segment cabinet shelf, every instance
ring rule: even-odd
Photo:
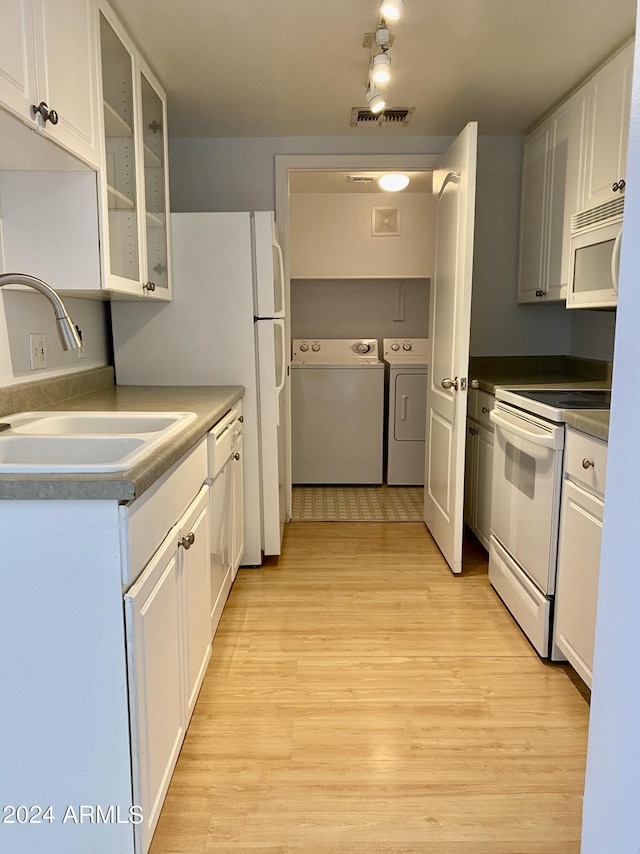
[[[152,148],[145,144],[144,147],[144,162],[145,168],[150,168],[163,169],[163,164],[161,158],[154,152]]]
[[[147,211],[146,216],[147,227],[159,227],[164,228],[166,223],[166,219],[164,214]]]
[[[111,186],[107,185],[108,201],[108,206],[110,210],[125,210],[127,211],[135,209],[135,201]]]
[[[131,126],[127,123],[107,100],[103,101],[104,107],[105,137],[129,137],[133,136],[133,131]]]

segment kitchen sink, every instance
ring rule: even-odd
[[[159,444],[196,419],[196,414],[191,412],[28,412],[0,419],[5,424],[10,424],[10,428],[0,433],[0,473],[108,472],[125,470],[139,461]]]
[[[38,412],[22,413],[16,416],[0,419],[11,424],[11,433],[21,435],[111,435],[156,433],[183,426],[196,418],[195,412],[111,412],[97,411],[95,412]]]

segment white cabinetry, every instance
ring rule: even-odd
[[[486,392],[470,390],[468,397],[468,408],[465,471],[465,490],[464,509],[465,521],[486,549],[489,550],[494,433],[494,429],[489,415],[494,403],[494,396]]]
[[[242,430],[243,418],[240,402],[209,433],[209,459],[211,484],[211,497],[210,638],[215,634],[224,606],[241,560],[244,547]]]
[[[133,740],[133,801],[142,808],[144,822],[137,827],[141,852],[148,849],[179,752],[204,676],[210,653],[209,609],[209,486],[204,486],[170,532],[138,580],[124,597],[127,629],[127,653],[130,671],[130,700]]]
[[[0,643],[13,654],[0,665],[0,680],[11,688],[0,705],[0,727],[12,736],[3,753],[3,767],[12,771],[0,777],[0,799],[5,803],[51,804],[58,820],[47,829],[46,850],[77,854],[93,851],[146,854],[209,656],[209,500],[207,444],[204,438],[131,504],[119,504],[116,499],[0,501],[0,536],[5,544],[4,558],[13,571],[2,576]],[[118,810],[122,822],[82,825],[61,822],[67,805],[93,804]],[[5,850],[39,854],[43,849],[42,827],[6,826],[2,831]],[[142,808],[142,824],[127,820],[134,806]],[[29,593],[25,596],[24,579],[29,575]]]
[[[0,33],[0,103],[21,120],[95,168],[99,166],[98,121],[96,72],[95,6],[93,0],[3,0]]]
[[[588,89],[584,86],[576,92],[526,138],[524,148],[518,290],[518,302],[555,301],[565,298],[568,279],[570,216],[579,209],[581,201]]]
[[[584,193],[582,208],[587,209],[609,201],[619,195],[624,189],[626,170],[634,47],[633,43],[628,45],[595,74],[589,83],[590,89]]]
[[[631,43],[615,56],[528,135],[524,142],[521,209],[518,286],[517,297],[519,303],[558,301],[566,298],[569,269],[569,243],[572,214],[610,200],[623,191],[628,134],[633,47]]]
[[[168,197],[166,96],[126,33],[107,5],[100,3],[98,18],[102,98],[102,153],[100,196],[104,288],[120,296],[147,297],[166,300],[171,298],[168,220]]]
[[[554,631],[554,642],[587,685],[591,687],[604,501],[604,482],[606,467],[607,444],[568,428],[565,455],[565,479],[563,483],[556,591]]]

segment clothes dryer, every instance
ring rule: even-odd
[[[383,343],[383,358],[387,366],[388,396],[386,482],[389,485],[424,485],[425,463],[426,403],[428,364],[430,356],[429,338],[394,339],[384,338]]]
[[[360,339],[294,339],[291,367],[291,424],[292,480],[294,484],[381,484],[383,476],[384,389],[384,364],[379,360],[377,339],[364,338]]]

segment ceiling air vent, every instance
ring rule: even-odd
[[[415,110],[415,106],[410,108],[405,108],[387,109],[379,113],[373,113],[369,110],[358,108],[352,108],[350,127],[360,127],[378,125],[378,126],[389,125],[400,127],[404,127],[409,124]]]

